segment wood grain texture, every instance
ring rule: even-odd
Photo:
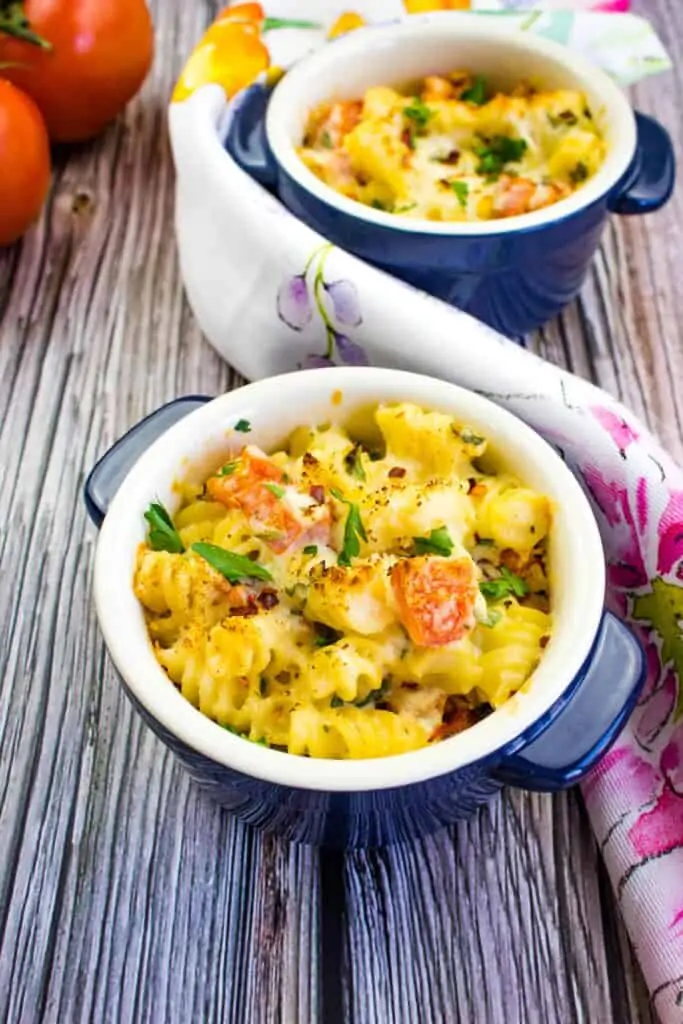
[[[41,222],[19,246],[0,254],[0,917],[0,1022],[212,1022],[305,1024],[320,1020],[320,867],[317,853],[252,834],[198,793],[152,735],[140,725],[123,697],[96,628],[90,596],[94,531],[87,525],[80,494],[85,473],[100,453],[143,413],[184,392],[215,393],[238,382],[202,338],[183,298],[173,238],[173,175],[165,128],[165,102],[184,55],[219,4],[155,0],[158,60],[141,96],[96,144],[58,153],[52,197]],[[347,899],[343,957],[344,1017],[355,1024],[570,1024],[650,1024],[647,997],[616,911],[579,798],[574,792],[554,798],[505,792],[472,822],[418,843],[347,857],[344,867]],[[675,454],[681,457],[683,292],[677,286],[683,199],[677,194],[668,209],[649,219],[614,220],[579,303],[533,341],[542,355],[604,385],[646,419]],[[675,113],[683,76],[679,71],[637,88],[637,103],[667,124],[683,154],[683,126]],[[682,69],[683,8],[678,0],[651,0],[646,6]]]

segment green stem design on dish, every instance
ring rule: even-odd
[[[317,256],[318,260],[313,283],[313,290],[314,300],[320,317],[325,327],[327,340],[326,358],[332,359],[335,351],[335,328],[325,308],[322,295],[324,287],[324,270],[326,262],[333,248],[331,244],[327,243],[319,249],[316,250],[306,266],[304,273],[307,274]]]
[[[321,23],[307,20],[268,17],[263,21],[262,32],[264,34],[269,31],[285,28],[312,29],[322,29]]]
[[[535,24],[539,19],[543,12],[531,12],[522,22],[520,25],[520,31],[529,31]]]

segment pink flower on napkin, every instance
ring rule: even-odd
[[[612,438],[620,452],[624,454],[629,445],[637,441],[640,436],[623,417],[617,415],[611,410],[603,406],[594,406],[590,410],[595,419],[600,423]]]
[[[658,527],[659,542],[657,566],[658,571],[662,576],[670,573],[678,562],[676,574],[681,579],[681,567],[683,563],[683,492],[672,492]]]
[[[647,483],[643,478],[638,481],[635,491],[636,515],[632,510],[627,487],[619,483],[607,480],[596,467],[586,466],[583,471],[583,478],[590,493],[605,519],[608,529],[608,580],[615,587],[622,589],[635,589],[647,584],[648,577],[641,549],[640,530],[644,528],[647,522],[648,503],[647,498]]]

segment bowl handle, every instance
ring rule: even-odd
[[[585,674],[564,708],[535,741],[524,747],[522,753],[504,758],[495,771],[497,778],[504,783],[529,790],[545,792],[568,788],[577,782],[596,764],[617,738],[635,705],[645,680],[646,666],[644,652],[632,632],[611,613],[606,611]]]
[[[273,87],[257,83],[244,90],[235,100],[231,119],[228,128],[224,144],[228,153],[240,168],[261,184],[270,189],[274,189],[277,181],[277,165],[267,140],[265,124],[266,112]]]
[[[670,198],[675,183],[676,163],[673,145],[667,130],[656,120],[636,111],[637,133],[637,148],[633,163],[625,178],[610,199],[609,207],[612,212],[631,215],[653,212],[662,207]]]
[[[166,404],[135,425],[102,456],[89,474],[84,487],[84,499],[89,516],[96,526],[100,528],[112,500],[129,471],[146,449],[174,424],[199,407],[212,400],[204,396],[186,396]]]

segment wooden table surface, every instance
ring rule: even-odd
[[[238,381],[203,339],[183,297],[173,235],[173,175],[165,124],[166,101],[183,58],[219,1],[155,0],[158,60],[141,96],[96,144],[57,153],[53,191],[42,221],[22,243],[0,257],[0,1022],[22,1022],[217,1022],[306,1024],[328,1018],[363,1024],[555,1024],[651,1022],[647,994],[623,930],[578,793],[544,796],[505,792],[470,822],[419,843],[322,862],[317,852],[253,834],[199,793],[125,700],[95,624],[91,579],[95,532],[86,519],[80,491],[89,466],[128,426],[165,401],[184,393],[216,393]],[[681,457],[683,291],[681,286],[683,203],[679,192],[666,210],[649,218],[614,219],[580,301],[532,342],[544,356],[595,380],[624,399]],[[683,4],[678,0],[649,0],[645,7],[669,46],[678,70],[635,89],[637,105],[661,117],[683,155],[679,98],[683,89]],[[334,871],[344,872],[346,906],[343,924],[334,889]]]

